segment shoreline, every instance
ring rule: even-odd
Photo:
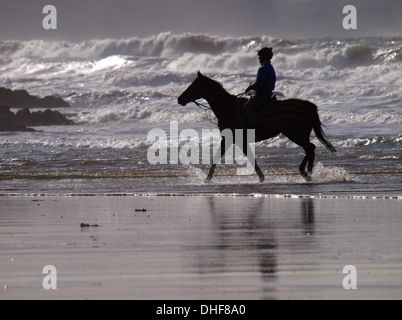
[[[0,299],[56,299],[209,300],[241,299],[245,300],[286,299],[399,299],[402,295],[402,235],[399,231],[402,227],[402,202],[380,199],[363,201],[343,198],[275,198],[225,195],[212,197],[203,195],[180,196],[109,196],[0,196]],[[43,267],[53,265],[57,270],[57,290],[43,289]],[[341,272],[348,264],[357,268],[357,290],[345,290],[342,282],[346,275]]]
[[[48,198],[55,197],[73,197],[127,197],[131,198],[140,197],[245,197],[256,198],[279,199],[321,199],[358,200],[402,200],[402,195],[398,196],[394,195],[375,195],[371,196],[365,195],[353,195],[349,196],[329,195],[319,195],[297,194],[270,194],[252,193],[248,194],[236,193],[204,193],[200,192],[194,193],[179,193],[181,192],[173,193],[154,193],[141,192],[137,193],[0,193],[0,197],[44,197]]]

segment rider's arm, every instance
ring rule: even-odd
[[[247,88],[246,91],[247,92],[251,90],[255,90],[256,92],[263,91],[264,85],[264,84],[266,81],[267,76],[267,72],[263,72],[265,71],[263,67],[261,67],[258,71],[257,78],[256,82]]]

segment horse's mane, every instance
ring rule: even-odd
[[[229,93],[228,93],[221,83],[206,76],[201,74],[199,74],[199,78],[200,76],[204,81],[209,82],[209,84],[210,86],[218,91],[220,91],[220,93],[225,95],[232,96],[234,96]]]

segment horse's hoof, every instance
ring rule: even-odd
[[[312,177],[310,175],[306,174],[307,175],[303,175],[304,179],[308,182],[311,182],[312,181]]]
[[[261,177],[259,177],[260,184],[261,183],[265,182],[265,177],[263,176]]]

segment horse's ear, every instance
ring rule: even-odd
[[[198,77],[199,77],[203,76],[199,70],[197,72]]]

